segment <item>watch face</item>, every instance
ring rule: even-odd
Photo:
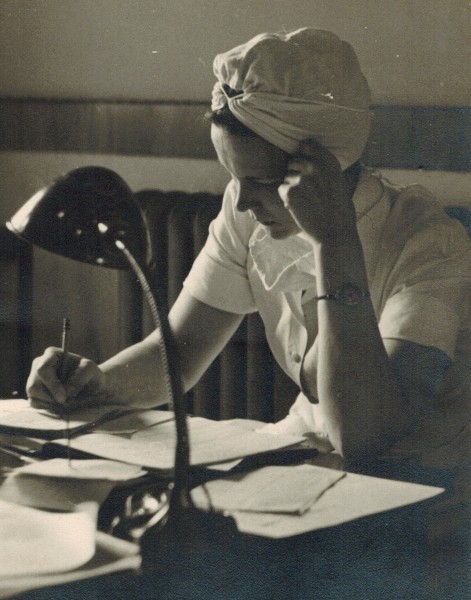
[[[359,287],[353,284],[345,284],[338,292],[338,297],[339,301],[346,305],[351,306],[358,304],[365,295]]]

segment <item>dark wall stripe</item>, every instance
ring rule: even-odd
[[[205,103],[181,103],[123,102],[21,99],[0,99],[0,150],[105,153],[129,155],[204,158],[215,158],[209,135],[209,126],[203,117],[209,106]],[[373,125],[369,144],[365,154],[365,164],[389,168],[464,171],[471,171],[471,107],[377,106],[373,107]]]
[[[386,106],[374,106],[370,139],[365,156],[365,162],[371,166],[392,168],[455,171],[471,171],[471,107],[428,107],[416,106],[408,107]]]

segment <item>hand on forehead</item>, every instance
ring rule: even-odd
[[[300,142],[297,153],[292,156],[288,163],[288,170],[299,173],[303,175],[313,175],[318,169],[332,171],[340,171],[341,169],[339,162],[332,152],[331,152],[324,146],[314,138],[308,138]]]

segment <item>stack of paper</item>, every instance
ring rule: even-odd
[[[252,455],[276,450],[296,444],[304,439],[300,436],[276,436],[250,431],[228,424],[197,417],[188,419],[190,450],[190,464],[196,466],[203,466],[238,459]],[[172,470],[174,465],[176,438],[174,422],[163,422],[153,427],[148,427],[129,436],[100,433],[93,433],[80,436],[71,440],[71,448],[93,455],[136,465],[165,472]],[[56,440],[56,444],[67,445],[67,440]]]
[[[174,465],[176,434],[173,413],[168,411],[128,409],[121,407],[96,407],[73,412],[68,423],[58,416],[34,409],[24,400],[0,400],[0,432],[12,435],[35,437],[54,441],[41,447],[45,450],[50,449],[56,445],[67,446],[93,456],[137,465],[165,472],[172,470]],[[189,417],[188,422],[190,445],[190,460],[192,465],[211,465],[239,459],[252,455],[269,452],[294,445],[304,440],[303,436],[285,435],[274,436],[267,433],[260,433],[230,424],[197,417]]]
[[[130,409],[117,405],[90,407],[72,412],[67,419],[59,415],[43,410],[32,408],[26,400],[20,399],[0,400],[0,433],[37,437],[44,439],[54,439],[66,436],[73,436],[93,430],[122,416],[126,416],[129,420],[128,427],[135,423],[135,429],[142,427],[142,420],[138,415],[148,412],[137,409]],[[170,414],[163,411],[153,411],[155,419],[167,419]],[[136,420],[132,420],[136,414]]]

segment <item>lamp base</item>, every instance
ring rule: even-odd
[[[226,561],[230,555],[234,555],[240,542],[241,536],[232,517],[202,511],[191,506],[173,511],[171,510],[157,523],[143,534],[140,541],[142,560],[141,572],[144,577],[152,577],[161,575],[170,571],[177,573],[185,570],[194,568],[197,564],[222,560]]]

